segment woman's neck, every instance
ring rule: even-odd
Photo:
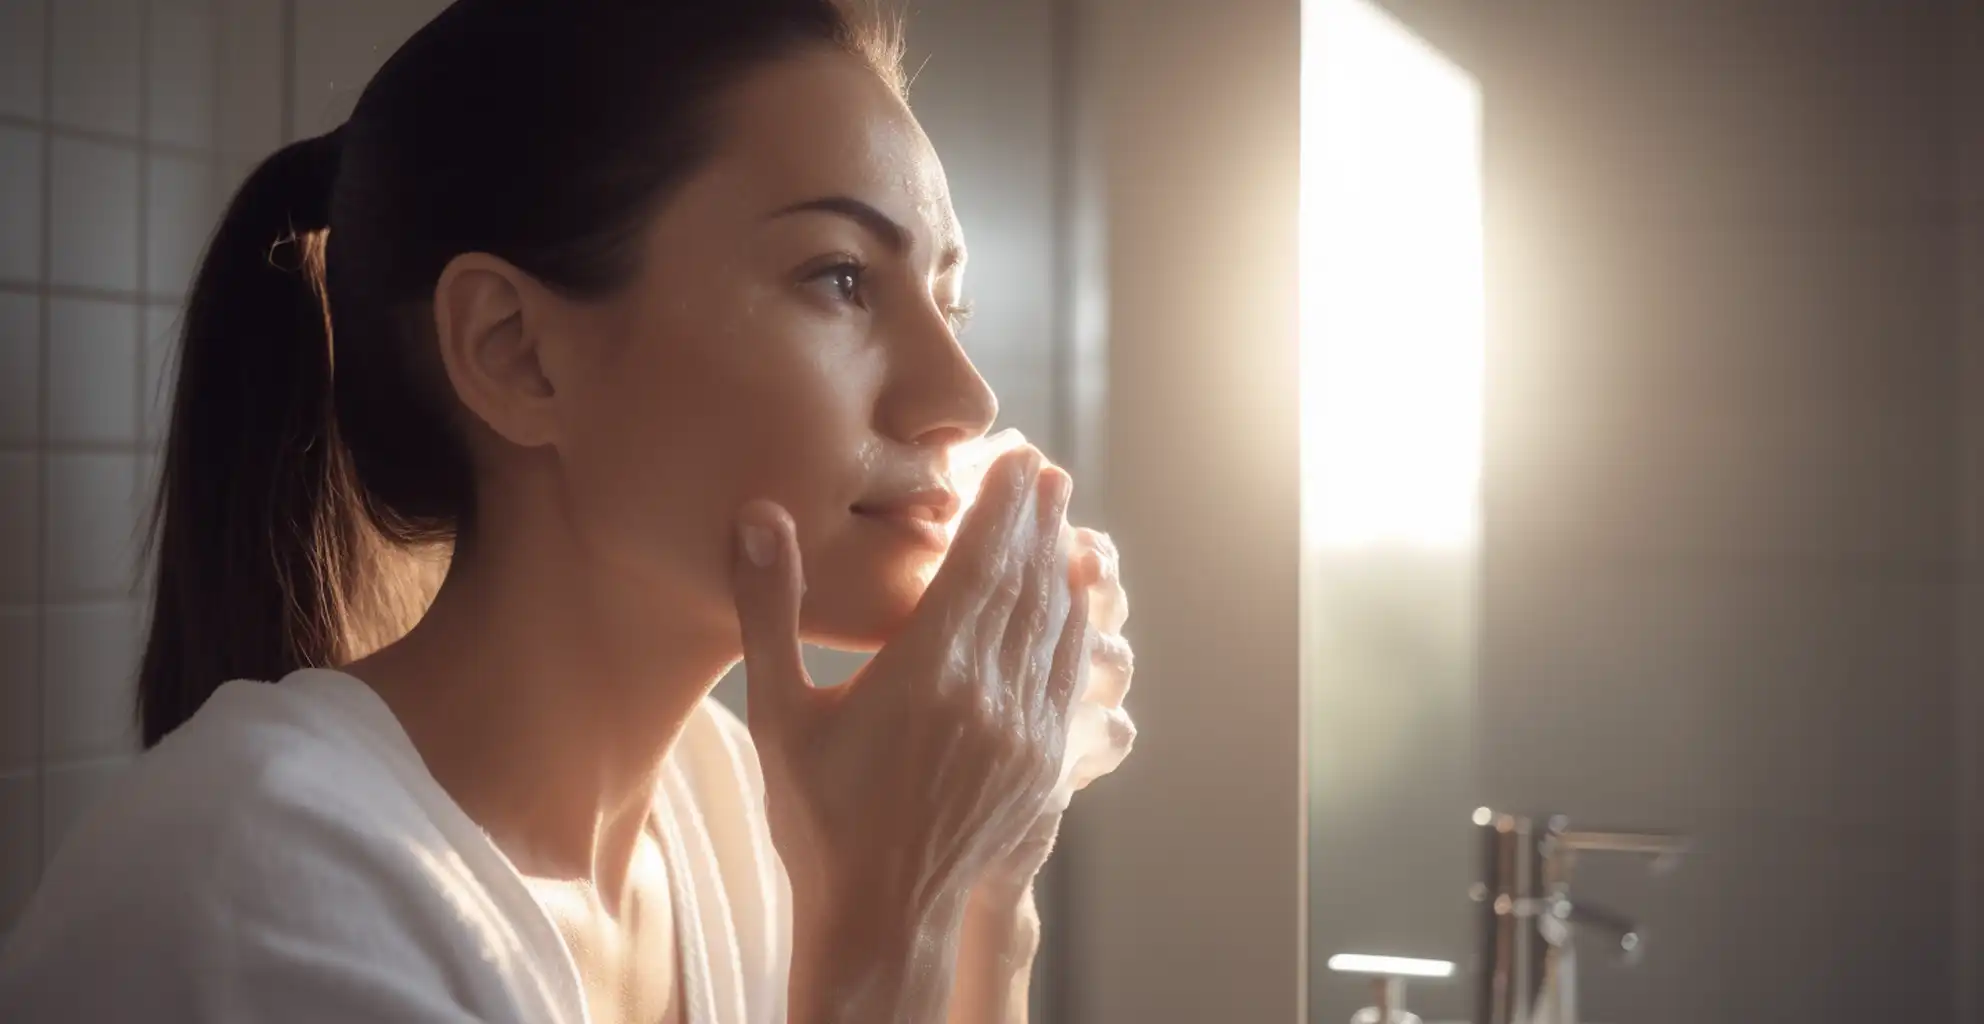
[[[596,887],[605,906],[615,906],[648,816],[664,760],[694,708],[737,657],[734,628],[655,598],[652,587],[638,586],[584,560],[576,551],[506,544],[459,557],[427,613],[406,637],[349,667],[391,707],[437,781],[527,875],[585,881]]]

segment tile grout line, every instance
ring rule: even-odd
[[[1980,602],[1973,585],[1960,587],[1956,604],[1955,736],[1954,745],[1957,840],[1954,852],[1956,907],[1951,945],[1955,964],[1976,963],[1984,922],[1984,858],[1980,858],[1980,765],[1980,741],[1984,741],[1984,687],[1980,687],[1980,642],[1969,633]],[[1970,70],[1963,58],[1974,53],[1984,54],[1984,15],[1958,3],[1953,30],[1958,102],[1954,130],[1957,143],[1956,184],[1959,208],[1970,208],[1972,172],[1979,170],[1984,151],[1967,128],[1984,121],[1984,76]],[[1967,296],[1961,284],[1964,275],[1984,254],[1979,245],[1984,229],[1972,216],[1958,216],[1956,242],[1959,360],[1957,407],[1961,413],[1978,402],[1978,348],[1984,341],[1984,305]],[[1960,414],[1957,474],[1958,490],[1956,531],[1960,564],[1969,566],[1979,517],[1976,428]],[[1984,995],[1974,974],[1958,968],[1952,998],[1956,1019],[1976,1020],[1984,1010]],[[1967,567],[1961,576],[1965,585],[1974,581],[1976,574]]]
[[[283,0],[280,13],[279,69],[282,78],[277,89],[281,108],[279,121],[281,136],[277,147],[278,151],[296,140],[296,126],[297,84],[295,80],[298,11],[295,0]]]
[[[151,277],[151,224],[153,140],[151,85],[154,2],[141,0],[139,13],[138,112],[140,138],[137,210],[137,292],[141,297],[149,292]],[[124,585],[128,598],[138,600],[139,565],[137,556],[141,517],[136,514],[143,477],[143,455],[132,458],[125,494],[126,510]],[[149,434],[144,396],[146,389],[148,319],[144,303],[136,307],[133,398],[133,439],[142,452]],[[135,701],[126,711],[127,721],[136,722]],[[136,693],[134,665],[125,669],[134,675],[130,692]]]
[[[135,760],[134,755],[126,754],[93,755],[68,759],[49,767],[55,771],[67,771],[114,766],[127,766]],[[0,782],[20,781],[28,777],[31,772],[21,771],[0,772]]]
[[[0,127],[9,127],[33,131],[44,131],[54,137],[86,142],[126,150],[135,150],[149,147],[166,154],[196,159],[203,158],[205,154],[197,147],[166,141],[149,140],[142,137],[135,138],[111,131],[54,123],[52,119],[41,121],[20,115],[0,113]]]
[[[8,441],[0,442],[0,455],[10,454],[91,455],[124,455],[139,456],[156,455],[160,453],[158,446],[139,441],[97,441],[79,440],[48,444]]]
[[[108,610],[129,603],[126,597],[114,591],[81,591],[50,597],[39,605],[53,612],[58,611]],[[0,614],[32,611],[35,605],[0,604]]]
[[[45,860],[47,713],[49,647],[46,579],[49,571],[50,470],[47,449],[51,419],[52,297],[48,287],[53,275],[53,136],[48,127],[53,121],[55,50],[55,0],[41,0],[43,57],[40,137],[41,154],[39,266],[38,387],[36,485],[35,635],[33,715],[33,812],[29,830],[33,846],[33,868],[30,874],[35,889],[39,887]]]
[[[166,293],[147,294],[138,290],[107,288],[85,285],[51,284],[0,278],[0,293],[38,294],[44,290],[57,297],[109,302],[119,302],[150,306],[182,306],[186,296],[182,294]]]

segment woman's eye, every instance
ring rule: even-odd
[[[839,301],[857,305],[861,305],[861,289],[863,268],[857,264],[843,263],[825,269],[815,276],[814,280],[826,286]]]

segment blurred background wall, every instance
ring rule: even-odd
[[[1483,88],[1489,325],[1477,742],[1481,801],[1525,813],[1561,812],[1588,826],[1679,828],[1697,837],[1697,850],[1674,874],[1654,878],[1641,863],[1592,861],[1581,871],[1580,894],[1641,919],[1650,939],[1637,966],[1585,951],[1579,1007],[1593,1021],[1977,1019],[1975,947],[1977,680],[1974,667],[1975,500],[1976,390],[1963,379],[1977,357],[1978,263],[1962,249],[1977,223],[1976,100],[1976,4],[1966,0],[1899,5],[1868,2],[1456,3],[1387,0],[1385,7],[1468,69]],[[1309,882],[1411,894],[1413,879],[1377,857],[1347,865],[1311,861]],[[1334,1020],[1359,994],[1318,975],[1317,1020]],[[1382,829],[1382,821],[1319,822],[1318,828]],[[1426,1005],[1455,1005],[1429,988]]]
[[[1697,851],[1670,877],[1626,861],[1590,864],[1582,893],[1643,919],[1651,939],[1637,967],[1585,957],[1581,1007],[1595,1020],[1856,1020],[1879,1016],[1953,1020],[1956,979],[1977,969],[1956,959],[1958,614],[1965,570],[1960,227],[1958,4],[1695,2],[1599,5],[1523,0],[1473,18],[1470,49],[1485,92],[1490,324],[1480,737],[1484,799],[1593,824],[1679,828],[1697,837]]]
[[[1953,944],[1957,979],[1956,1020],[1984,1021],[1984,924],[1984,3],[1959,4],[1959,23],[1953,37],[1959,47],[1959,124],[1962,249],[1959,283],[1964,348],[1963,457],[1963,594],[1959,617],[1958,758],[1957,812],[1963,833],[1957,847],[1957,934]]]
[[[1463,3],[1401,0],[1383,5],[1474,74],[1483,89],[1489,340],[1476,781],[1483,802],[1596,826],[1679,828],[1698,837],[1697,854],[1665,878],[1630,863],[1588,865],[1580,891],[1643,920],[1651,941],[1637,967],[1584,957],[1582,1006],[1591,1021],[1847,1021],[1882,1016],[1975,1020],[1979,705],[1975,647],[1976,395],[1978,252],[1977,4],[1961,0],[1902,5],[1868,2]],[[1286,1019],[1269,993],[1291,992],[1281,900],[1303,883],[1270,854],[1293,833],[1295,812],[1244,811],[1223,800],[1286,808],[1294,668],[1257,650],[1293,651],[1292,621],[1264,609],[1292,598],[1287,570],[1257,556],[1257,540],[1291,558],[1287,386],[1288,223],[1253,219],[1258,207],[1290,208],[1294,3],[1094,3],[1105,95],[1110,244],[1109,514],[1137,583],[1141,754],[1082,823],[1075,925],[1083,1020]],[[1411,852],[1381,814],[1312,826],[1364,834],[1375,855],[1307,863],[1311,896],[1383,903],[1462,897],[1411,873]],[[1344,1020],[1365,993],[1319,971],[1327,920],[1309,934],[1313,1020]],[[1350,739],[1312,718],[1305,739],[1321,748]],[[1422,1001],[1453,1013],[1464,1001],[1429,987]]]
[[[1102,414],[1102,521],[1118,540],[1133,605],[1127,634],[1136,646],[1138,670],[1130,707],[1140,729],[1137,752],[1121,771],[1082,796],[1068,818],[1068,1020],[1090,1022],[1284,1021],[1298,1019],[1305,982],[1300,727],[1296,653],[1297,549],[1296,233],[1300,9],[1293,1],[1095,0],[1079,4],[1079,51],[1097,107],[1094,151],[1104,215],[1107,399]]]

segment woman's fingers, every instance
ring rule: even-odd
[[[1039,452],[1029,446],[1003,454],[989,471],[976,503],[968,510],[944,560],[923,599],[922,607],[935,609],[942,629],[956,623],[954,606],[963,603],[975,606],[996,594],[1009,569],[1016,536],[1031,524],[1026,514],[1031,510],[1043,461]]]
[[[1096,779],[1113,771],[1125,760],[1133,748],[1136,736],[1136,728],[1126,712],[1119,708],[1109,708],[1083,703],[1070,712],[1069,731],[1069,745],[1078,752],[1068,770],[1067,788],[1077,791],[1087,786]]]
[[[1044,692],[1044,713],[1061,725],[1059,731],[1065,739],[1069,708],[1081,686],[1088,669],[1087,649],[1091,616],[1090,593],[1078,589],[1071,594],[1069,611],[1057,638]]]
[[[1091,611],[1092,621],[1098,631],[1106,633],[1119,633],[1127,620],[1129,609],[1128,598],[1121,581],[1119,552],[1108,534],[1088,528],[1078,528],[1076,534],[1079,547],[1091,557],[1096,576],[1090,586],[1095,590]]]
[[[1014,621],[1024,614],[1031,614],[1034,603],[1028,588],[1030,567],[1037,542],[1037,517],[1047,497],[1042,494],[1048,479],[1043,472],[1024,503],[1019,521],[1008,539],[996,569],[990,571],[986,588],[980,591],[976,611],[964,613],[971,616],[971,643],[975,660],[983,667],[979,681],[983,699],[994,709],[1008,708],[1025,699],[1021,668],[1008,657],[1007,637]]]
[[[1120,707],[1126,697],[1131,685],[1134,668],[1134,653],[1128,642],[1119,634],[1097,633],[1092,637],[1090,657],[1091,673],[1082,700],[1112,708]]]
[[[1027,550],[1020,552],[1020,578],[1016,601],[1003,625],[990,617],[992,610],[988,608],[987,628],[1002,627],[1003,639],[999,660],[1007,685],[1023,708],[1037,707],[1067,604],[1066,570],[1062,558],[1061,533],[1072,487],[1071,477],[1059,468],[1049,467],[1041,471],[1035,518]]]
[[[738,514],[736,558],[732,584],[746,667],[748,715],[752,727],[761,728],[781,717],[812,686],[801,657],[799,615],[803,583],[793,521],[783,508],[765,500],[748,503]]]

